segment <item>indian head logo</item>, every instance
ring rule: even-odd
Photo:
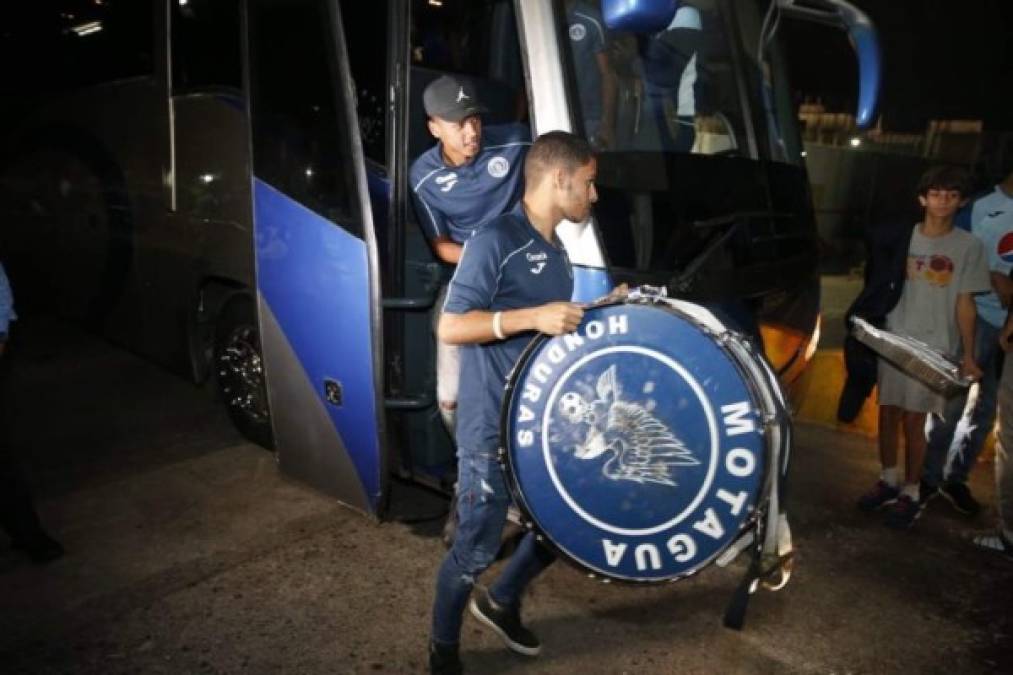
[[[641,580],[669,579],[689,574],[707,563],[736,538],[755,507],[765,472],[763,423],[750,388],[731,356],[705,331],[681,315],[651,306],[630,304],[590,309],[577,333],[543,340],[522,362],[513,376],[503,432],[511,481],[528,516],[556,547],[585,566],[612,577]]]

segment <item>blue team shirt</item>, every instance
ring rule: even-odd
[[[2,263],[0,263],[0,334],[6,334],[9,329],[9,323],[17,317],[14,311],[13,300],[13,295]]]
[[[442,157],[440,143],[418,157],[410,168],[410,182],[415,199],[417,216],[428,239],[447,237],[458,243],[464,243],[483,225],[493,218],[512,209],[519,201],[523,192],[523,168],[524,158],[531,143],[529,129],[519,124],[484,126],[482,148],[472,162],[459,167],[447,167]]]
[[[449,287],[443,312],[461,314],[474,310],[497,311],[531,307],[558,301],[569,301],[573,288],[572,268],[560,241],[548,242],[531,225],[522,209],[518,208],[491,221],[466,242],[461,259]],[[507,377],[534,334],[527,333],[484,344],[468,344],[461,347],[461,374],[458,402],[457,444],[464,452],[493,452],[498,448],[500,406]]]
[[[976,199],[959,213],[955,221],[958,226],[968,229],[983,243],[986,252],[988,268],[992,272],[1008,275],[1013,265],[1013,196],[1007,195],[998,185],[994,191]],[[975,295],[976,304],[979,316],[993,326],[1000,327],[1005,323],[1007,311],[1002,305],[997,294],[993,291]]]
[[[589,132],[600,123],[602,115],[602,80],[596,55],[606,50],[606,37],[603,20],[600,11],[593,3],[578,1],[571,6],[567,13],[568,31],[584,119]]]

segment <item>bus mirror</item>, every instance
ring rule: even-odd
[[[678,0],[601,0],[602,15],[609,30],[616,31],[623,31],[638,34],[656,33],[665,30],[671,24],[679,5]]]
[[[786,16],[837,27],[845,31],[858,59],[859,75],[859,90],[855,124],[862,130],[873,123],[880,91],[882,66],[878,35],[875,27],[865,13],[845,0],[777,0],[779,10]]]

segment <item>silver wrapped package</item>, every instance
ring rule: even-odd
[[[952,357],[924,343],[909,336],[877,328],[863,319],[851,316],[852,333],[857,340],[862,343],[906,373],[947,397],[952,396],[971,385],[974,381],[962,375],[960,364]]]

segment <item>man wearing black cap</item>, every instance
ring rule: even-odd
[[[480,103],[474,85],[469,79],[454,75],[444,75],[431,82],[424,91],[423,98],[430,133],[438,140],[437,144],[418,157],[411,167],[410,178],[418,219],[438,259],[455,266],[461,255],[463,244],[486,222],[515,208],[523,192],[523,165],[525,153],[530,146],[530,131],[521,124],[500,125],[483,128],[481,115],[487,111]],[[441,413],[451,433],[455,431],[459,362],[457,348],[437,341],[437,395]],[[443,307],[441,293],[437,307]]]

